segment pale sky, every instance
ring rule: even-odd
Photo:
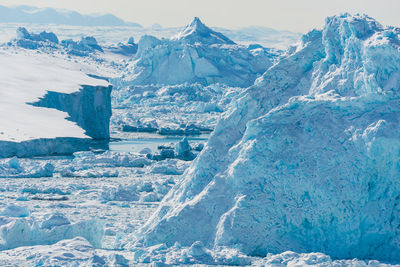
[[[50,7],[72,9],[84,14],[99,13],[112,13],[127,21],[140,23],[144,26],[149,26],[158,23],[165,27],[178,26],[183,26],[190,22],[194,16],[200,17],[206,25],[231,28],[255,25],[260,25],[278,29],[305,32],[323,25],[325,17],[344,12],[357,13],[366,13],[385,25],[400,26],[400,0],[140,0],[20,0],[0,0],[0,5],[30,5],[42,7]]]

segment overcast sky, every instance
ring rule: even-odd
[[[198,16],[208,25],[232,28],[244,26],[261,25],[277,29],[284,29],[293,31],[304,32],[323,25],[325,17],[343,12],[358,13],[365,13],[375,18],[383,24],[396,26],[400,26],[400,0],[139,0],[10,0],[0,0],[0,5],[30,5],[42,7],[52,7],[69,9],[88,14],[95,13],[112,13],[127,21],[134,22],[147,26],[158,23],[164,26],[182,26],[190,22],[194,16]]]

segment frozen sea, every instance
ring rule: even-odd
[[[100,57],[94,56],[80,58],[65,56],[66,60],[79,62],[98,69],[98,73],[110,78],[114,83],[113,101],[113,116],[111,120],[111,141],[102,149],[80,152],[68,155],[28,158],[15,158],[0,159],[0,238],[0,266],[262,266],[385,266],[377,261],[363,261],[355,259],[336,260],[322,253],[300,253],[288,251],[280,254],[269,254],[264,257],[254,257],[243,254],[239,247],[216,247],[211,249],[201,242],[195,242],[190,246],[184,246],[177,242],[171,246],[160,244],[149,247],[139,245],[133,249],[126,245],[132,241],[132,235],[150,219],[155,220],[154,213],[175,209],[174,203],[160,202],[173,189],[186,184],[184,172],[189,173],[197,170],[190,168],[205,146],[212,131],[221,117],[227,117],[230,106],[243,96],[243,88],[220,85],[183,85],[175,86],[153,85],[134,85],[120,86],[118,73],[131,63],[132,59],[106,53]],[[112,45],[122,42],[126,43],[130,37],[134,37],[136,43],[143,35],[153,35],[159,38],[170,38],[184,28],[92,27],[83,27],[52,25],[0,24],[0,42],[4,43],[14,38],[16,29],[23,26],[35,33],[43,30],[55,32],[60,39],[79,39],[83,36],[94,36],[101,45]],[[216,29],[238,43],[245,45],[257,43],[277,51],[297,42],[300,36],[296,33],[275,31],[260,26],[240,29]],[[230,133],[218,133],[221,137],[215,136],[212,145],[219,146],[231,138]],[[212,168],[221,159],[216,157],[206,168]],[[143,132],[124,131],[122,126],[132,129],[138,129]],[[234,153],[235,145],[231,143],[232,149],[226,148],[229,153]],[[216,207],[211,203],[207,202],[205,206]]]

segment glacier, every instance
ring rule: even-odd
[[[184,174],[182,179],[166,196],[155,213],[143,227],[132,236],[128,248],[151,246],[162,243],[170,247],[177,242],[183,246],[190,246],[199,240],[207,248],[231,247],[249,255],[265,257],[268,253],[278,254],[290,250],[301,253],[322,252],[336,259],[375,259],[386,262],[400,263],[399,216],[400,187],[398,181],[400,169],[398,164],[400,147],[399,136],[400,28],[382,26],[369,16],[344,14],[327,18],[323,30],[314,30],[303,36],[301,43],[288,49],[282,59],[266,71],[252,86],[245,90],[222,116],[203,151]]]

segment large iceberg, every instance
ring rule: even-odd
[[[6,157],[17,156],[22,157],[42,155],[72,153],[79,149],[87,149],[93,145],[93,139],[108,139],[110,135],[109,130],[109,123],[111,115],[111,87],[108,82],[90,77],[83,72],[84,66],[70,62],[58,57],[26,51],[2,50],[0,54],[1,61],[0,72],[1,97],[0,106],[0,157]]]
[[[187,247],[200,240],[207,248],[233,247],[249,255],[264,256],[268,253],[281,253],[288,250],[299,252],[323,252],[334,258],[376,259],[388,262],[400,262],[400,167],[398,163],[400,155],[400,29],[383,26],[368,16],[345,14],[327,18],[323,30],[314,30],[303,36],[301,44],[289,49],[283,59],[269,69],[249,88],[241,96],[222,117],[203,151],[184,175],[183,179],[168,194],[155,214],[135,235],[132,246],[150,246],[161,243],[172,246],[177,242]]]
[[[255,49],[248,49],[247,47],[237,44],[222,34],[214,31],[206,26],[196,17],[184,30],[173,37],[169,39],[159,39],[152,36],[146,35],[141,38],[138,44],[138,49],[134,59],[128,65],[122,77],[122,85],[146,85],[151,84],[172,85],[197,82],[205,85],[219,82],[232,86],[238,86],[245,87],[251,85],[258,76],[271,66],[276,55],[267,52],[267,50],[261,48]]]

